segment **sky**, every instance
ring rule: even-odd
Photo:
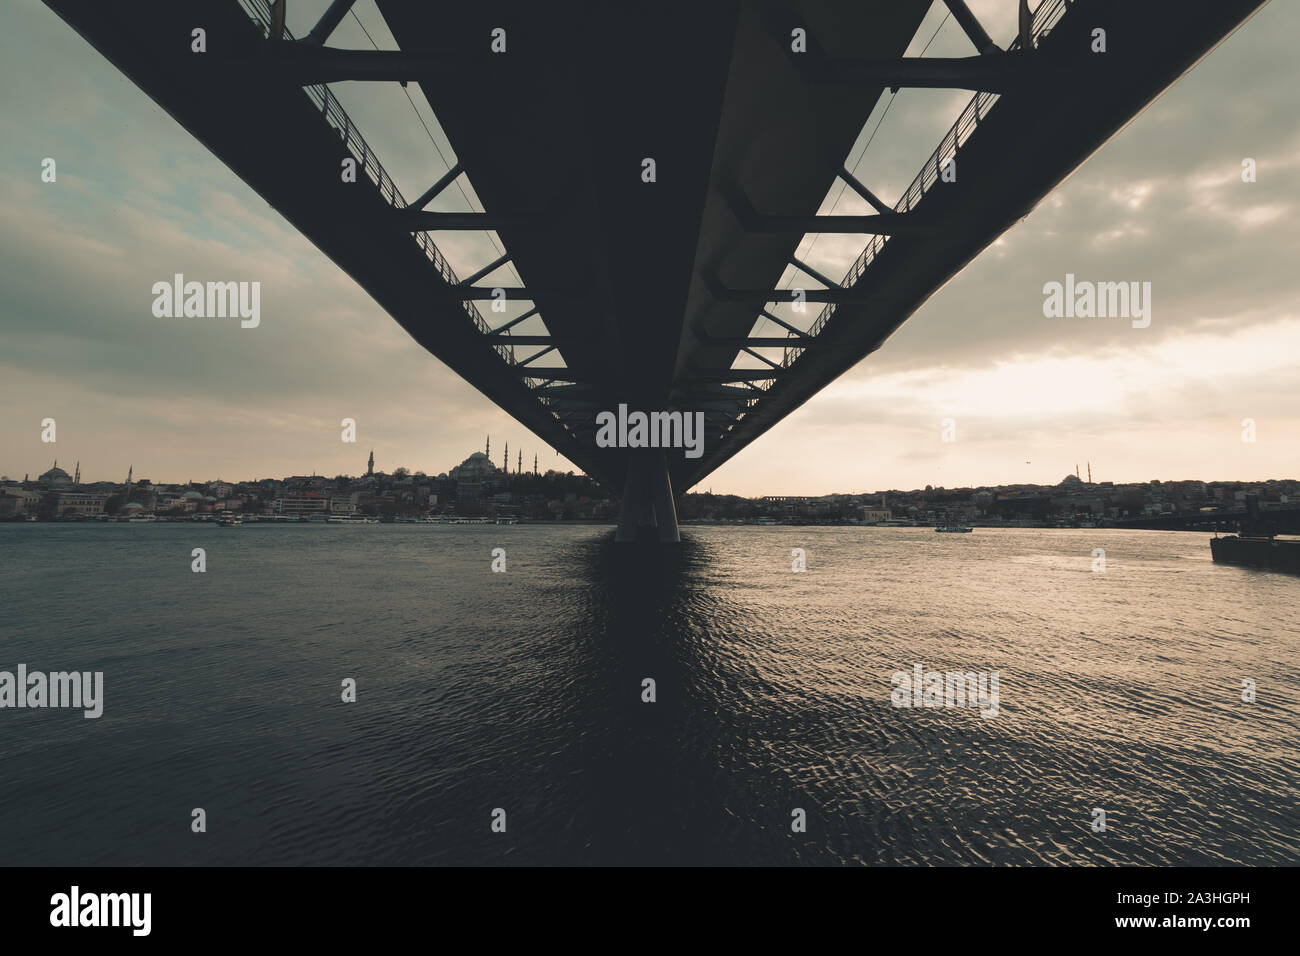
[[[1300,5],[1274,0],[924,305],[884,345],[708,477],[695,489],[751,496],[1054,482],[1090,462],[1095,480],[1262,480],[1300,473],[1300,190],[1300,84],[1295,83],[1293,38],[1300,34]],[[542,469],[574,467],[415,343],[365,292],[41,3],[7,0],[0,40],[0,475],[15,479],[80,462],[83,480],[124,480],[127,469],[158,482],[363,473],[372,447],[378,469],[444,472],[490,441],[498,463],[505,445]],[[408,198],[445,173],[455,154],[415,85],[345,83],[332,88]],[[960,91],[906,90],[878,104],[846,162],[886,202],[897,198],[971,96]],[[197,278],[260,280],[262,324],[254,331],[220,320],[175,321],[154,317],[152,285],[179,272]],[[1044,317],[1044,284],[1077,280],[1151,282],[1151,322],[1139,329],[1127,318]],[[963,56],[973,50],[942,4],[933,5],[908,55]],[[355,48],[393,45],[373,0],[359,0],[330,45]],[[797,255],[823,271],[842,276],[862,248],[862,237],[806,237]],[[438,245],[462,276],[496,257],[488,235],[439,234]],[[1004,46],[1016,30],[1013,0],[986,0],[969,5]],[[821,211],[865,215],[867,205],[835,183]],[[434,209],[480,209],[465,177]],[[302,36],[326,2],[293,3],[288,26]],[[339,439],[344,417],[357,422],[356,444]],[[1241,181],[1245,158],[1256,160],[1256,182]],[[40,178],[46,157],[56,160],[56,182]],[[41,441],[46,418],[56,421],[56,442]],[[1255,441],[1242,441],[1246,419],[1253,421]]]

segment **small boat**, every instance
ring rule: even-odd
[[[935,528],[936,532],[941,533],[969,533],[974,529],[962,523],[960,519],[953,521],[949,516],[945,514],[944,518]]]
[[[127,519],[128,523],[149,523],[156,522],[158,519],[156,515],[152,514],[136,514]]]
[[[237,513],[229,511],[223,511],[216,520],[216,524],[222,527],[239,526],[243,524],[243,520],[241,515]]]
[[[514,525],[518,523],[518,519],[514,517],[500,517],[496,519],[496,525]]]

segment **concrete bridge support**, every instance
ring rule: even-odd
[[[633,451],[627,472],[618,526],[615,538],[616,542],[656,541],[660,543],[679,543],[680,536],[666,454],[660,450]]]

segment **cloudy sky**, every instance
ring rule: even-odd
[[[715,493],[784,494],[1054,481],[1090,460],[1097,480],[1294,478],[1300,470],[1300,221],[1295,213],[1300,164],[1300,92],[1293,65],[1300,6],[1275,0],[931,300],[875,353],[704,481]],[[0,49],[0,472],[12,479],[80,461],[86,480],[122,480],[128,467],[156,481],[362,472],[372,446],[379,467],[444,472],[492,437],[494,459],[508,443],[546,467],[572,467],[408,337],[365,293],[43,5],[7,0]],[[395,84],[341,84],[333,87],[405,194],[415,196],[444,172],[455,154],[414,85],[411,103]],[[897,198],[970,95],[914,89],[878,106],[848,160],[865,182],[889,201]],[[153,317],[151,286],[175,274],[260,280],[262,325],[254,332],[220,321],[174,322]],[[1081,279],[1152,282],[1152,322],[1141,330],[1126,319],[1044,318],[1043,285],[1068,273]],[[909,52],[965,56],[970,44],[937,2]],[[392,44],[372,0],[361,0],[330,43],[350,47]],[[861,249],[861,238],[807,237],[800,258],[840,276]],[[459,236],[438,242],[462,275],[493,257],[488,237]],[[1014,32],[1015,2],[987,0],[970,4],[1001,43]],[[326,1],[294,3],[289,28],[304,34]],[[867,207],[836,184],[823,211],[867,213]],[[472,184],[435,209],[473,208]],[[340,442],[339,421],[357,419],[358,445]],[[40,442],[44,418],[57,420],[57,443]],[[1242,160],[1257,160],[1258,182],[1242,183]],[[57,161],[57,183],[41,182],[41,161]],[[1257,441],[1242,442],[1242,419],[1254,419]],[[941,441],[942,420],[954,419],[957,441]]]

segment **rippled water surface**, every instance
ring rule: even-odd
[[[1300,578],[1212,565],[1206,535],[1123,531],[982,530],[948,537],[928,529],[695,527],[672,557],[615,548],[605,527],[55,525],[0,524],[0,670],[103,670],[106,704],[99,721],[65,710],[0,710],[0,864],[663,863],[1294,864],[1300,857]],[[893,708],[891,673],[924,669],[998,672],[1000,710]],[[207,573],[191,573],[191,548],[207,549]],[[206,809],[208,833],[190,833],[192,808]],[[507,549],[507,573],[490,573],[493,547]],[[807,550],[807,573],[791,573],[793,547]],[[342,679],[357,680],[357,703],[340,702]],[[506,810],[507,833],[490,832],[493,808]],[[791,832],[792,809],[807,811],[807,833]],[[1092,808],[1106,809],[1107,832],[1092,832]],[[645,677],[656,680],[657,702],[641,702]],[[1106,549],[1106,572],[1093,572],[1093,548]],[[1255,681],[1257,701],[1242,702],[1242,679]]]

